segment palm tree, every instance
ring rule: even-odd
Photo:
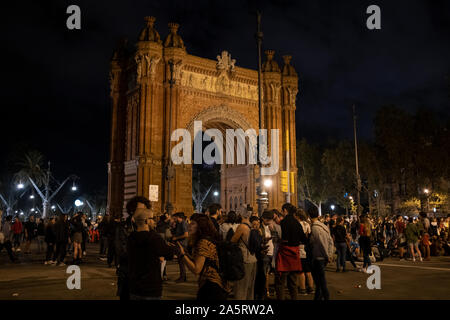
[[[44,160],[44,155],[38,151],[32,150],[24,154],[23,158],[22,158],[16,163],[19,169],[19,171],[15,174],[16,180],[21,182],[28,181],[28,177],[32,179],[38,187],[42,186],[46,180],[46,173],[43,168]]]

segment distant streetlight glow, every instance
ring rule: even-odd
[[[30,194],[30,199],[34,199],[35,198],[33,194],[31,196]]]
[[[51,209],[54,210],[57,208],[53,205],[52,207],[51,205]]]
[[[219,192],[218,191],[214,191],[213,195],[216,196],[220,195],[219,194]]]
[[[36,210],[33,208],[32,207],[31,212],[34,212]]]
[[[333,210],[334,212],[335,206],[335,205],[331,205],[330,207],[332,211]]]
[[[20,182],[17,186],[18,189],[23,189],[24,188],[24,184]]]
[[[434,214],[435,213],[436,213],[437,210],[435,206],[433,209]]]
[[[272,185],[272,181],[271,179],[268,179],[264,180],[264,186],[267,187],[271,187]]]
[[[429,190],[428,189],[424,189],[424,193],[427,194],[429,193]]]
[[[81,200],[77,199],[76,201],[75,199],[75,206],[79,207],[83,205],[83,202]]]

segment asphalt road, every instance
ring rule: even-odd
[[[89,244],[87,249],[88,253],[81,267],[81,288],[69,290],[66,283],[70,274],[66,273],[68,266],[52,266],[43,264],[43,254],[36,254],[36,247],[31,255],[20,254],[20,263],[11,264],[4,250],[0,253],[0,300],[35,300],[112,300],[116,299],[116,277],[114,268],[108,268],[106,262],[100,260],[97,253],[99,249],[97,244]],[[380,268],[381,289],[369,290],[366,285],[367,280],[370,275],[355,271],[348,262],[348,273],[336,273],[334,264],[328,265],[326,275],[331,299],[340,300],[359,300],[386,299],[415,300],[428,299],[433,300],[450,299],[450,257],[432,257],[432,261],[424,262],[400,261],[396,259],[387,259],[380,263],[376,263]],[[168,275],[170,280],[164,283],[163,299],[190,300],[195,299],[197,287],[196,279],[193,274],[188,274],[188,281],[184,283],[177,283],[173,282],[178,276],[178,265],[174,262],[168,262]],[[299,296],[299,300],[311,300],[313,295]]]

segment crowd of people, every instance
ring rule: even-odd
[[[122,299],[148,300],[161,299],[164,281],[168,281],[166,262],[176,258],[179,270],[178,283],[187,281],[189,271],[198,278],[197,300],[224,300],[229,299],[244,300],[285,299],[285,288],[289,293],[290,298],[294,300],[300,295],[314,295],[315,300],[328,300],[330,296],[327,286],[325,267],[335,262],[336,272],[348,272],[347,261],[358,271],[365,272],[372,263],[388,257],[417,261],[430,260],[432,256],[450,255],[449,218],[429,218],[422,211],[417,218],[398,216],[381,218],[365,214],[358,216],[319,215],[317,208],[311,207],[306,211],[286,202],[281,209],[266,210],[260,215],[248,206],[224,213],[220,204],[213,203],[202,213],[195,213],[188,218],[183,212],[154,215],[149,200],[143,197],[135,197],[126,204],[128,218],[115,218],[108,215],[93,222],[80,212],[70,217],[64,214],[44,219],[31,217],[24,223],[20,217],[7,216],[2,223],[0,231],[0,251],[5,248],[12,262],[17,260],[17,254],[23,246],[24,254],[30,254],[30,245],[35,240],[39,252],[45,252],[45,264],[64,265],[68,250],[73,256],[72,264],[81,264],[85,255],[87,242],[100,242],[99,258],[107,262],[109,267],[115,267],[118,280],[118,295]],[[362,268],[357,267],[357,261],[362,261]],[[269,285],[272,278],[275,285]]]

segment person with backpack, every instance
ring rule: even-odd
[[[236,230],[239,225],[237,222],[237,215],[235,211],[230,211],[228,214],[226,219],[224,223],[220,225],[219,230],[220,235],[222,236],[223,240],[231,240],[232,237],[236,231]]]
[[[276,259],[276,265],[275,284],[277,299],[284,300],[285,283],[287,282],[287,286],[292,300],[297,300],[298,290],[297,284],[298,282],[298,275],[302,270],[299,247],[301,243],[305,243],[307,238],[299,221],[295,217],[297,208],[288,202],[282,205],[282,210],[285,217],[280,224],[282,231],[282,236],[281,243],[279,247]]]
[[[251,236],[251,229],[249,218],[252,213],[245,208],[244,207],[240,214],[242,219],[242,222],[236,230],[231,240],[232,243],[238,244],[242,252],[245,274],[243,278],[234,283],[234,298],[237,300],[254,300],[254,289],[257,267],[257,260],[255,255],[257,244],[252,239],[256,238]]]
[[[140,196],[135,196],[128,201],[126,205],[126,210],[128,214],[128,217],[118,225],[116,232],[115,245],[115,251],[117,252],[118,262],[118,266],[116,267],[117,281],[117,291],[116,295],[120,297],[120,300],[130,300],[129,276],[127,243],[129,235],[136,230],[136,226],[132,220],[133,216],[137,209],[151,209],[151,203],[147,198]]]
[[[317,208],[313,206],[308,209],[308,214],[312,222],[311,229],[311,234],[309,240],[309,244],[307,247],[307,256],[311,265],[311,271],[316,287],[314,300],[329,300],[329,294],[325,274],[325,268],[328,263],[331,262],[335,250],[329,228],[318,219],[319,215]]]
[[[217,243],[220,239],[216,229],[209,217],[203,214],[196,214],[191,217],[191,222],[189,225],[189,243],[193,250],[193,258],[187,256],[183,245],[178,242],[179,252],[179,258],[187,267],[192,273],[198,276],[198,285],[197,300],[202,301],[217,301],[226,300],[229,292],[229,288],[226,280],[219,275],[220,265]]]

